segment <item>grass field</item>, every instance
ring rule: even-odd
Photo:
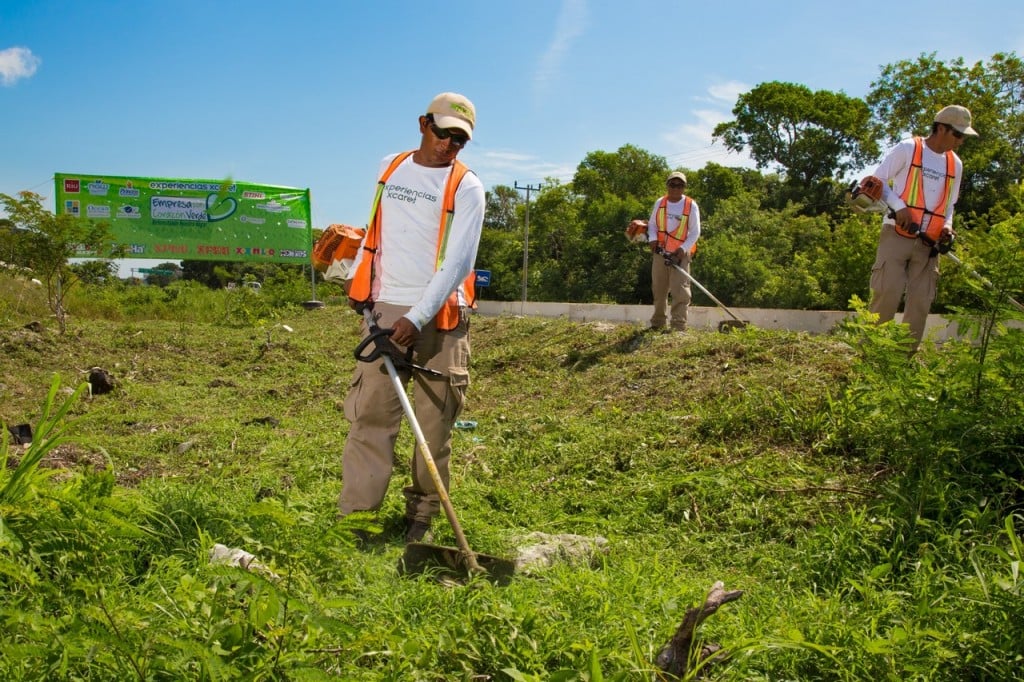
[[[904,680],[1021,679],[1023,627],[1020,467],[1023,440],[1019,336],[993,341],[985,365],[967,345],[924,350],[908,362],[898,329],[855,329],[837,337],[756,330],[656,335],[633,326],[524,318],[473,318],[472,381],[463,418],[477,427],[455,432],[451,495],[470,543],[477,551],[512,558],[532,530],[607,538],[607,551],[589,563],[562,562],[499,587],[482,580],[458,588],[399,574],[404,486],[413,439],[404,426],[392,488],[378,517],[335,519],[346,424],[341,407],[353,367],[358,317],[337,305],[311,311],[289,306],[251,320],[235,314],[213,322],[182,313],[180,321],[108,314],[70,318],[68,333],[28,328],[31,291],[8,288],[0,337],[0,418],[8,425],[31,423],[38,437],[32,448],[10,444],[0,483],[0,678],[9,679],[649,680],[656,674],[655,658],[691,606],[701,603],[715,580],[745,594],[705,621],[700,634],[730,652],[710,673],[725,680]],[[210,565],[209,551],[216,542],[253,553],[268,571]],[[94,366],[107,370],[117,383],[110,394],[75,392]],[[435,542],[455,545],[448,524],[438,519]],[[376,537],[361,545],[353,533],[362,528]]]

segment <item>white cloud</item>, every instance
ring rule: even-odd
[[[507,151],[494,151],[485,153],[485,158],[492,163],[497,164],[503,164],[514,165],[517,163],[528,161],[535,157],[522,153]]]
[[[522,184],[536,184],[549,177],[557,178],[563,182],[569,182],[576,171],[576,165],[551,163],[531,155],[508,151],[488,151],[480,158],[476,158],[471,165],[485,181],[486,186],[500,185],[513,186],[517,181]]]
[[[669,151],[664,154],[670,166],[675,167],[701,168],[709,161],[729,166],[754,167],[754,163],[746,153],[737,153],[729,150],[719,141],[713,140],[713,131],[718,124],[732,119],[732,109],[739,95],[751,89],[746,84],[735,81],[711,84],[705,93],[693,98],[704,106],[691,110],[691,120],[680,124],[662,134],[661,138]]]
[[[545,97],[552,83],[559,78],[563,60],[574,42],[583,32],[587,11],[585,0],[563,0],[556,27],[554,38],[545,53],[541,56],[534,79],[535,85],[535,95],[539,101]]]
[[[0,51],[0,84],[7,86],[14,85],[18,80],[33,76],[42,60],[31,53],[30,49],[23,47],[12,47]]]
[[[707,89],[711,99],[720,102],[726,103],[731,111],[740,94],[742,94],[752,89],[749,85],[736,81],[730,81],[722,83],[714,84]]]

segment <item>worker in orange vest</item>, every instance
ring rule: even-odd
[[[447,92],[437,95],[418,119],[420,142],[418,149],[388,156],[381,162],[377,190],[367,228],[345,285],[351,307],[361,312],[370,306],[378,327],[391,330],[390,340],[402,350],[412,349],[411,363],[431,371],[400,372],[404,386],[412,380],[414,411],[446,488],[449,480],[452,428],[462,408],[469,377],[469,310],[473,305],[473,269],[482,229],[485,199],[482,182],[456,158],[473,136],[476,118],[475,106],[461,94]],[[339,502],[339,515],[379,510],[387,491],[395,458],[394,447],[404,410],[381,360],[358,363],[343,408],[351,427],[343,451],[343,479]],[[411,461],[412,481],[404,490],[406,501],[406,541],[424,541],[441,504],[430,473],[413,451]]]
[[[650,218],[646,223],[648,241],[652,254],[652,288],[654,309],[650,322],[651,329],[663,330],[668,322],[670,330],[681,332],[686,328],[691,295],[690,280],[673,266],[678,266],[689,272],[691,262],[701,230],[700,210],[696,202],[684,194],[687,184],[685,173],[676,171],[669,174],[666,183],[667,193],[655,202]],[[672,306],[669,312],[669,298]]]
[[[868,310],[879,315],[879,323],[892,320],[905,293],[903,322],[908,324],[917,348],[922,339],[928,314],[936,293],[939,272],[938,255],[941,247],[952,243],[954,206],[958,198],[962,179],[962,163],[955,151],[963,144],[965,137],[979,135],[972,126],[971,112],[963,106],[951,105],[940,110],[934,118],[930,134],[926,138],[914,137],[902,141],[889,151],[873,174],[882,184],[882,199],[891,210],[883,220],[877,251],[870,278],[871,299]]]

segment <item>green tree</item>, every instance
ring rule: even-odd
[[[761,208],[754,193],[742,193],[721,202],[714,216],[702,222],[702,237],[692,265],[692,272],[697,279],[727,305],[776,308],[815,309],[834,307],[815,266],[815,256],[826,248],[830,233],[830,219],[826,216],[801,216],[796,206],[791,205],[782,210]],[[699,292],[694,292],[694,302],[699,305],[714,304]],[[869,268],[861,274],[866,278]]]
[[[69,266],[82,284],[102,286],[118,281],[117,273],[119,269],[114,261],[91,259],[86,261],[74,264]]]
[[[182,260],[182,279],[187,280],[197,281],[213,289],[222,288],[232,279],[232,274],[225,268],[225,264],[217,261]]]
[[[32,269],[46,285],[48,303],[56,317],[61,334],[66,332],[66,310],[64,304],[68,291],[80,280],[69,261],[74,257],[112,258],[122,255],[124,249],[114,243],[107,223],[91,221],[66,214],[55,215],[43,208],[41,195],[23,190],[16,198],[0,193],[0,200],[11,222],[18,228],[12,234],[18,245],[13,249],[18,264]]]
[[[556,179],[548,178],[543,184],[532,203],[530,210],[530,225],[527,276],[527,299],[535,301],[574,301],[575,292],[580,288],[580,280],[586,278],[586,274],[577,271],[583,254],[589,252],[589,246],[585,236],[585,227],[580,211],[580,199],[573,191],[572,185],[561,184]],[[521,282],[523,277],[522,262],[517,271]],[[524,244],[520,240],[520,254]]]
[[[8,261],[12,263],[16,262],[16,250],[17,246],[16,233],[17,228],[13,221],[6,218],[0,218],[0,261]]]
[[[519,299],[521,288],[522,256],[522,243],[521,236],[506,230],[485,227],[482,233],[476,261],[476,269],[491,271],[491,283],[488,287],[477,290],[477,297],[481,300],[511,301]]]
[[[486,192],[486,200],[484,224],[484,228],[514,232],[522,229],[521,215],[524,204],[518,190],[504,185],[497,185],[491,190]]]
[[[823,307],[836,310],[848,310],[853,296],[865,301],[870,297],[869,281],[876,250],[880,221],[879,216],[866,216],[849,213],[840,221],[834,221],[830,231],[809,253],[810,262],[816,279],[824,296]]]
[[[909,133],[926,134],[937,111],[948,104],[960,104],[971,110],[975,127],[981,135],[966,142],[958,152],[964,163],[964,173],[957,213],[966,217],[973,216],[978,223],[987,224],[1005,219],[1010,213],[1000,207],[1010,194],[1009,189],[1024,177],[1024,62],[1013,53],[997,53],[988,62],[980,61],[968,66],[961,57],[944,62],[931,53],[883,67],[879,78],[872,83],[867,102],[880,129],[890,143],[894,143]]]
[[[587,203],[609,194],[624,198],[631,196],[640,199],[645,203],[652,202],[664,188],[664,182],[669,170],[665,159],[627,143],[615,152],[598,151],[589,153],[579,165],[572,181],[573,189]]]
[[[553,236],[557,231],[560,248],[545,255],[558,256],[559,263],[547,269],[548,275],[545,281],[548,300],[567,300],[577,302],[647,303],[651,302],[649,258],[648,252],[629,244],[624,236],[625,227],[632,218],[648,218],[653,202],[663,194],[665,179],[670,170],[664,158],[632,145],[624,145],[614,152],[591,152],[578,166],[570,187],[563,192],[574,204],[570,213],[561,213],[548,205],[543,220],[558,215],[556,223],[548,230]],[[572,212],[577,216],[576,225],[568,225]],[[560,289],[563,293],[561,299],[555,297]],[[549,195],[548,200],[556,199],[559,195]]]
[[[486,200],[484,224],[476,261],[476,268],[491,271],[491,284],[486,288],[477,292],[478,297],[493,300],[508,301],[517,300],[520,296],[522,281],[522,262],[525,202],[517,189],[504,185],[498,185],[486,193]]]
[[[146,280],[147,284],[163,287],[168,286],[171,282],[181,278],[182,267],[176,262],[163,262],[151,270],[160,271],[146,274]]]
[[[698,202],[702,216],[714,214],[719,202],[738,195],[746,191],[739,169],[722,166],[710,161],[704,168],[689,174],[688,179],[687,194],[695,198]]]
[[[775,81],[763,83],[740,96],[732,112],[736,119],[716,125],[713,135],[733,151],[748,151],[760,169],[776,166],[783,171],[785,179],[783,200],[804,203],[811,214],[823,213],[835,206],[837,198],[835,178],[844,176],[877,158],[879,153],[869,107],[862,100],[826,90],[813,91],[803,85]]]
[[[726,167],[709,161],[702,169],[687,174],[688,182],[687,193],[698,201],[702,215],[714,216],[720,202],[726,199],[743,195],[753,196],[761,205],[769,205],[768,197],[779,195],[781,182],[779,176],[773,173],[766,175],[755,169],[735,167]]]

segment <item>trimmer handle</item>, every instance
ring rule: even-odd
[[[413,348],[409,347],[403,357],[399,350],[389,339],[394,330],[390,328],[384,330],[378,326],[369,309],[365,309],[363,314],[369,333],[355,348],[354,354],[357,361],[371,363],[384,356],[390,359],[394,367],[399,370],[416,370],[431,376],[440,377],[445,376],[441,372],[412,363]],[[366,352],[372,343],[373,348]]]
[[[369,334],[355,347],[354,354],[357,361],[366,362],[374,362],[385,354],[394,359],[397,349],[388,339],[393,333],[393,329],[380,329],[375,322],[368,322]],[[372,343],[373,347],[369,348]]]
[[[674,255],[663,248],[658,246],[657,253],[663,257],[664,261],[667,266],[674,266],[679,265]]]

